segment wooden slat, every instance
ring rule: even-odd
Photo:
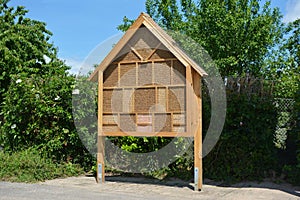
[[[147,57],[145,60],[148,61],[150,57],[154,54],[159,47],[160,47],[161,43],[159,43],[151,52]]]
[[[112,64],[131,64],[136,63],[155,62],[165,62],[175,60],[179,60],[176,58],[158,58],[156,59],[152,59],[143,61],[131,60],[124,60],[116,62],[112,62]]]
[[[148,88],[163,87],[164,86],[150,85],[145,85],[141,86],[130,86],[114,87],[104,87],[103,90],[109,90],[120,89],[118,90],[127,89],[136,89],[140,88],[139,89],[143,88],[147,89]],[[181,88],[186,86],[186,84],[178,84],[176,85],[166,85],[167,87],[174,88]]]
[[[176,132],[156,132],[158,133],[152,132],[129,132],[123,133],[125,132],[103,132],[103,135],[106,136],[114,136],[112,137],[119,136],[128,136],[145,137],[191,137],[195,136],[191,134],[186,132],[174,133]]]
[[[138,58],[142,61],[144,61],[144,59],[138,52],[135,48],[128,45],[130,48],[134,53],[134,55],[135,53],[137,57],[138,55]]]
[[[144,111],[146,112],[113,112],[115,113],[111,112],[103,112],[104,115],[108,115],[119,114],[141,114],[145,115],[149,114],[149,111]],[[160,111],[153,111],[154,114],[169,114],[173,113],[178,114],[184,114],[187,112],[183,111],[174,111],[170,112],[168,111],[164,112]]]
[[[170,74],[170,80],[171,86],[173,83],[173,79],[174,73],[173,75],[174,71],[173,68],[174,64],[174,60],[171,60],[171,67],[170,71],[171,69]]]
[[[139,67],[139,63],[137,62],[135,62],[136,66],[136,81],[135,86],[138,87],[138,79]]]
[[[121,67],[119,62],[118,64],[118,78],[117,83],[118,87],[120,87],[121,73]]]
[[[155,73],[154,66],[154,62],[151,62],[152,72],[152,86],[155,82]],[[157,91],[157,90],[156,89],[156,91]],[[156,102],[157,102],[157,101],[156,100]]]

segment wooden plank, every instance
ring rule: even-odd
[[[192,103],[192,86],[193,88],[192,81],[192,71],[191,66],[186,66],[186,100],[187,98],[186,107],[186,116],[187,132],[192,132],[191,126],[192,120],[193,106],[191,105]]]
[[[171,131],[174,132],[174,131],[173,124],[174,126],[173,119],[173,111],[171,114]]]
[[[151,82],[152,80],[152,86],[155,82],[155,73],[154,66],[154,62],[151,62],[152,72],[152,78]],[[157,90],[156,89],[156,91],[157,91]],[[157,101],[156,100],[156,102],[157,102]]]
[[[121,66],[119,62],[118,65],[118,77],[117,86],[120,87],[121,73]]]
[[[177,58],[155,58],[157,59],[152,59],[144,61],[130,60],[128,60],[113,62],[110,64],[129,64],[138,63],[153,62],[163,62],[178,60]]]
[[[105,135],[104,137],[102,133],[102,136],[98,135],[98,139],[97,143],[98,147],[97,160],[97,182],[100,183],[104,183],[105,181],[105,163],[104,159],[105,155]],[[99,167],[101,164],[101,172],[99,171]]]
[[[162,86],[155,85],[151,85],[135,86],[130,86],[114,87],[103,87],[103,90],[111,90],[118,89],[116,90],[129,89],[133,89],[152,88],[158,87],[159,88],[165,87],[178,88],[186,87],[186,84],[183,84],[169,85],[170,84]]]
[[[198,184],[195,184],[195,190],[197,191],[202,189],[203,181],[202,183],[203,178],[202,169],[202,103],[201,82],[201,78],[199,74],[195,71],[193,69],[193,86],[194,94],[196,98],[197,102],[197,111],[194,113],[197,113],[195,120],[197,124],[195,133],[194,138],[194,163],[195,169],[198,169],[197,171],[195,170],[195,173],[198,173],[196,177],[198,179],[194,181]]]
[[[173,75],[174,71],[173,70],[174,60],[171,60],[171,64],[170,75],[170,82],[171,86],[173,83],[173,79],[174,73]]]
[[[159,47],[160,47],[161,43],[159,43],[151,52],[147,57],[145,60],[148,61],[150,57],[154,54]]]
[[[166,105],[165,103],[166,107],[166,111],[169,112],[169,88],[167,85],[166,90]]]
[[[187,132],[125,132],[127,133],[119,131],[117,132],[103,132],[103,136],[111,136],[115,137],[120,136],[127,136],[144,137],[191,137],[195,136]],[[152,128],[153,126],[155,124],[152,124]]]
[[[138,58],[142,61],[144,61],[144,59],[138,52],[135,48],[130,46],[127,44],[134,53],[137,57],[138,55]]]
[[[105,151],[105,138],[103,135],[103,73],[104,72],[100,71],[98,73],[98,136],[97,147],[98,151],[97,156],[97,183],[102,182],[102,184],[105,180],[105,165],[104,161]],[[101,172],[99,171],[99,167],[101,164]]]
[[[136,87],[138,87],[138,79],[139,67],[139,63],[138,62],[134,62],[136,63]]]
[[[113,112],[115,113],[111,112],[103,112],[104,115],[108,115],[119,114],[142,114],[146,115],[150,113],[147,111],[144,112]],[[167,112],[169,111],[164,112],[160,111],[155,111],[152,113],[159,114],[169,114],[173,113],[180,114],[185,114],[185,111]]]

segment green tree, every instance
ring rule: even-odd
[[[266,72],[265,76],[271,79],[276,80],[275,89],[275,96],[285,98],[294,98],[296,93],[299,86],[300,78],[300,66],[299,68],[300,60],[300,19],[299,19],[286,25],[284,30],[285,36],[282,40],[278,48],[273,49],[272,54],[266,61],[265,66],[266,70],[264,71]]]
[[[26,72],[30,74],[37,73],[44,73],[49,68],[46,64],[45,58],[47,57],[51,60],[56,60],[56,49],[48,42],[51,34],[46,28],[46,24],[42,22],[36,21],[25,17],[26,11],[23,7],[19,6],[15,8],[7,6],[8,0],[1,0],[0,3],[0,71],[0,102],[3,102],[3,96],[10,86],[12,75],[22,72]]]
[[[146,0],[146,10],[159,24],[167,29],[178,31],[185,34],[190,37],[206,49],[218,66],[222,76],[242,74],[249,72],[253,75],[257,76],[261,74],[261,70],[262,64],[272,48],[277,45],[282,35],[282,30],[281,15],[278,8],[272,9],[270,6],[270,1],[267,1],[261,8],[259,0],[228,0],[224,1],[206,0],[200,0],[196,1],[190,0],[184,0],[180,1],[172,0]]]
[[[34,146],[39,148],[56,160],[71,160],[78,159],[87,152],[82,145],[74,126],[72,114],[72,88],[74,84],[74,77],[68,73],[69,67],[64,64],[57,56],[57,49],[49,41],[51,34],[46,28],[46,24],[41,22],[30,19],[25,16],[28,11],[22,6],[15,7],[8,7],[9,0],[0,0],[0,103],[1,122],[0,131],[0,144],[6,151],[17,151]]]

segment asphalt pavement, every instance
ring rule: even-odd
[[[73,177],[62,179],[49,180],[49,181],[33,184],[20,183],[0,182],[0,199],[7,200],[51,200],[55,199],[60,200],[102,199],[117,200],[123,199],[130,200],[143,199],[148,200],[153,199],[160,200],[199,199],[210,200],[221,199],[232,200],[236,199],[251,200],[264,200],[268,199],[279,200],[283,199],[288,200],[300,199],[300,189],[287,184],[277,184],[270,182],[264,182],[260,183],[250,182],[240,183],[229,187],[220,185],[208,180],[206,180],[202,190],[198,192],[193,190],[193,184],[176,179],[165,181],[154,180],[141,177],[107,177],[105,184],[96,184],[94,177],[79,176],[81,177]]]

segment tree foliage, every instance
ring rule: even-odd
[[[0,101],[1,124],[0,131],[0,144],[6,151],[17,151],[29,148],[34,146],[42,150],[55,160],[75,160],[80,158],[86,151],[82,145],[74,126],[72,112],[72,89],[74,82],[74,77],[68,73],[69,67],[64,64],[57,56],[57,49],[49,41],[51,34],[46,28],[46,24],[26,17],[27,10],[21,6],[15,7],[7,7],[8,0],[0,0],[0,7]]]
[[[249,72],[253,75],[257,76],[261,74],[261,68],[263,63],[271,48],[277,45],[282,35],[282,27],[280,11],[277,8],[273,9],[270,6],[270,2],[268,0],[261,8],[259,0],[228,0],[224,1],[206,0],[200,0],[196,1],[190,0],[184,0],[180,1],[172,0],[146,0],[146,10],[158,23],[167,29],[169,29],[183,33],[190,37],[207,50],[209,54],[218,66],[222,76],[242,74]]]
[[[275,85],[275,94],[277,97],[288,98],[294,98],[296,93],[299,86],[300,78],[300,66],[299,68],[300,60],[300,19],[293,22],[289,23],[284,29],[285,37],[283,38],[279,47],[272,50],[272,56],[271,54],[267,60],[266,58],[265,68],[266,68],[265,72],[265,76],[278,82]]]
[[[10,86],[12,75],[24,72],[31,74],[42,73],[46,74],[50,67],[51,64],[46,64],[46,57],[56,63],[56,49],[48,42],[52,33],[46,29],[46,24],[42,22],[37,21],[24,17],[27,12],[21,5],[16,8],[12,7],[7,7],[8,0],[1,0],[0,5],[0,78],[0,102],[3,102],[3,96]],[[66,68],[66,66],[62,66]]]
[[[299,85],[299,19],[287,25],[281,22],[282,17],[278,8],[271,8],[270,1],[266,1],[263,6],[261,0],[226,0],[222,1],[210,0],[147,0],[145,5],[148,14],[166,30],[171,30],[171,35],[179,44],[194,60],[199,61],[199,50],[189,41],[195,41],[205,49],[216,63],[222,76],[242,76],[248,73],[256,77],[262,77],[266,79],[277,80],[275,91],[276,97],[286,97],[293,98]],[[274,106],[274,96],[263,98],[256,96],[250,98],[246,95],[228,93],[228,99],[227,116],[224,129],[218,143],[211,153],[204,160],[204,174],[210,178],[225,180],[229,179],[233,180],[256,179],[263,178],[270,173],[275,171],[279,174],[285,172],[278,156],[274,141],[277,117],[277,111]],[[204,133],[209,123],[209,103],[209,98],[204,96],[203,107],[203,121]],[[121,31],[127,30],[132,21],[125,17],[124,24],[118,27]],[[193,168],[193,161],[184,164],[190,168]],[[296,176],[299,181],[299,175],[291,170],[291,176]],[[206,65],[200,60],[201,66]],[[245,169],[244,165],[249,166]],[[181,157],[176,164],[180,161]]]

